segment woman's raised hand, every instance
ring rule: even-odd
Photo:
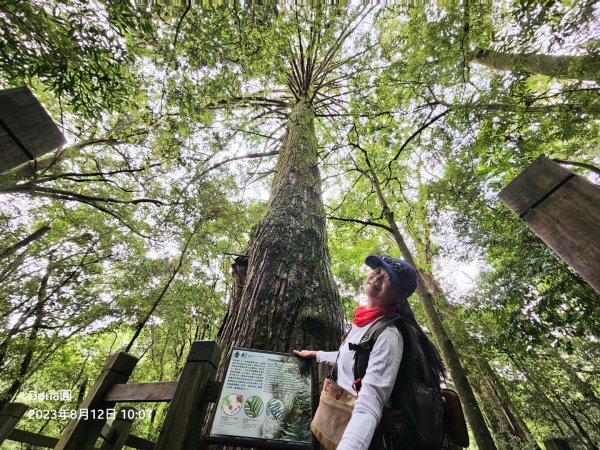
[[[317,355],[317,351],[311,350],[293,350],[293,354],[300,357],[308,359],[315,359]]]

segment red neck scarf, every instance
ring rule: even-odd
[[[382,316],[392,314],[397,311],[395,306],[385,306],[368,309],[364,305],[354,310],[355,319],[351,322],[359,327],[362,327],[369,324],[373,322]]]

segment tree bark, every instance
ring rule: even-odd
[[[494,69],[509,71],[513,71],[522,70],[529,73],[542,75],[559,78],[600,81],[600,57],[595,55],[577,56],[555,55],[525,54],[514,54],[498,52],[491,50],[480,50],[473,60],[473,61]]]
[[[479,359],[473,361],[481,378],[478,383],[474,383],[473,386],[477,393],[480,399],[486,416],[496,437],[500,436],[504,438],[497,442],[499,447],[508,450],[515,444],[510,440],[517,436],[523,443],[535,444],[535,440],[522,420],[516,412],[516,410],[502,384],[487,362],[487,361]]]
[[[313,106],[305,99],[299,99],[294,106],[288,120],[287,136],[278,158],[266,216],[253,231],[247,256],[237,258],[234,264],[234,286],[226,317],[219,333],[219,343],[225,356],[235,346],[286,352],[294,348],[318,348],[328,350],[337,348],[343,325],[342,308],[330,268],[330,259],[327,247],[324,209],[321,193],[321,182],[318,165]]]

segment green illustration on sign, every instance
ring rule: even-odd
[[[283,417],[285,408],[281,400],[277,399],[271,399],[267,404],[266,411],[267,417],[272,420],[279,420]]]
[[[244,410],[245,414],[249,417],[254,418],[258,417],[262,412],[264,404],[263,400],[257,396],[251,396],[246,402],[244,406]]]

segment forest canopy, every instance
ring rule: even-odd
[[[57,0],[0,1],[0,89],[28,86],[69,141],[63,148],[0,175],[0,404],[22,400],[33,408],[76,408],[110,355],[122,351],[140,358],[131,382],[176,381],[193,340],[217,340],[223,349],[241,346],[288,352],[297,346],[333,349],[360,301],[367,254],[388,254],[409,260],[420,270],[420,289],[409,299],[420,321],[436,343],[452,342],[454,348],[441,348],[451,379],[464,400],[474,448],[542,448],[544,439],[565,438],[574,449],[598,448],[600,437],[600,308],[599,295],[497,198],[498,192],[542,154],[597,185],[600,181],[600,4],[593,1],[534,2],[520,1],[444,4],[245,2],[190,3]],[[149,418],[135,422],[132,433],[156,442],[167,406],[156,403]],[[58,437],[69,421],[23,418],[18,428]],[[72,390],[72,401],[27,401],[27,391],[59,391]],[[7,449],[21,447],[6,440]]]

